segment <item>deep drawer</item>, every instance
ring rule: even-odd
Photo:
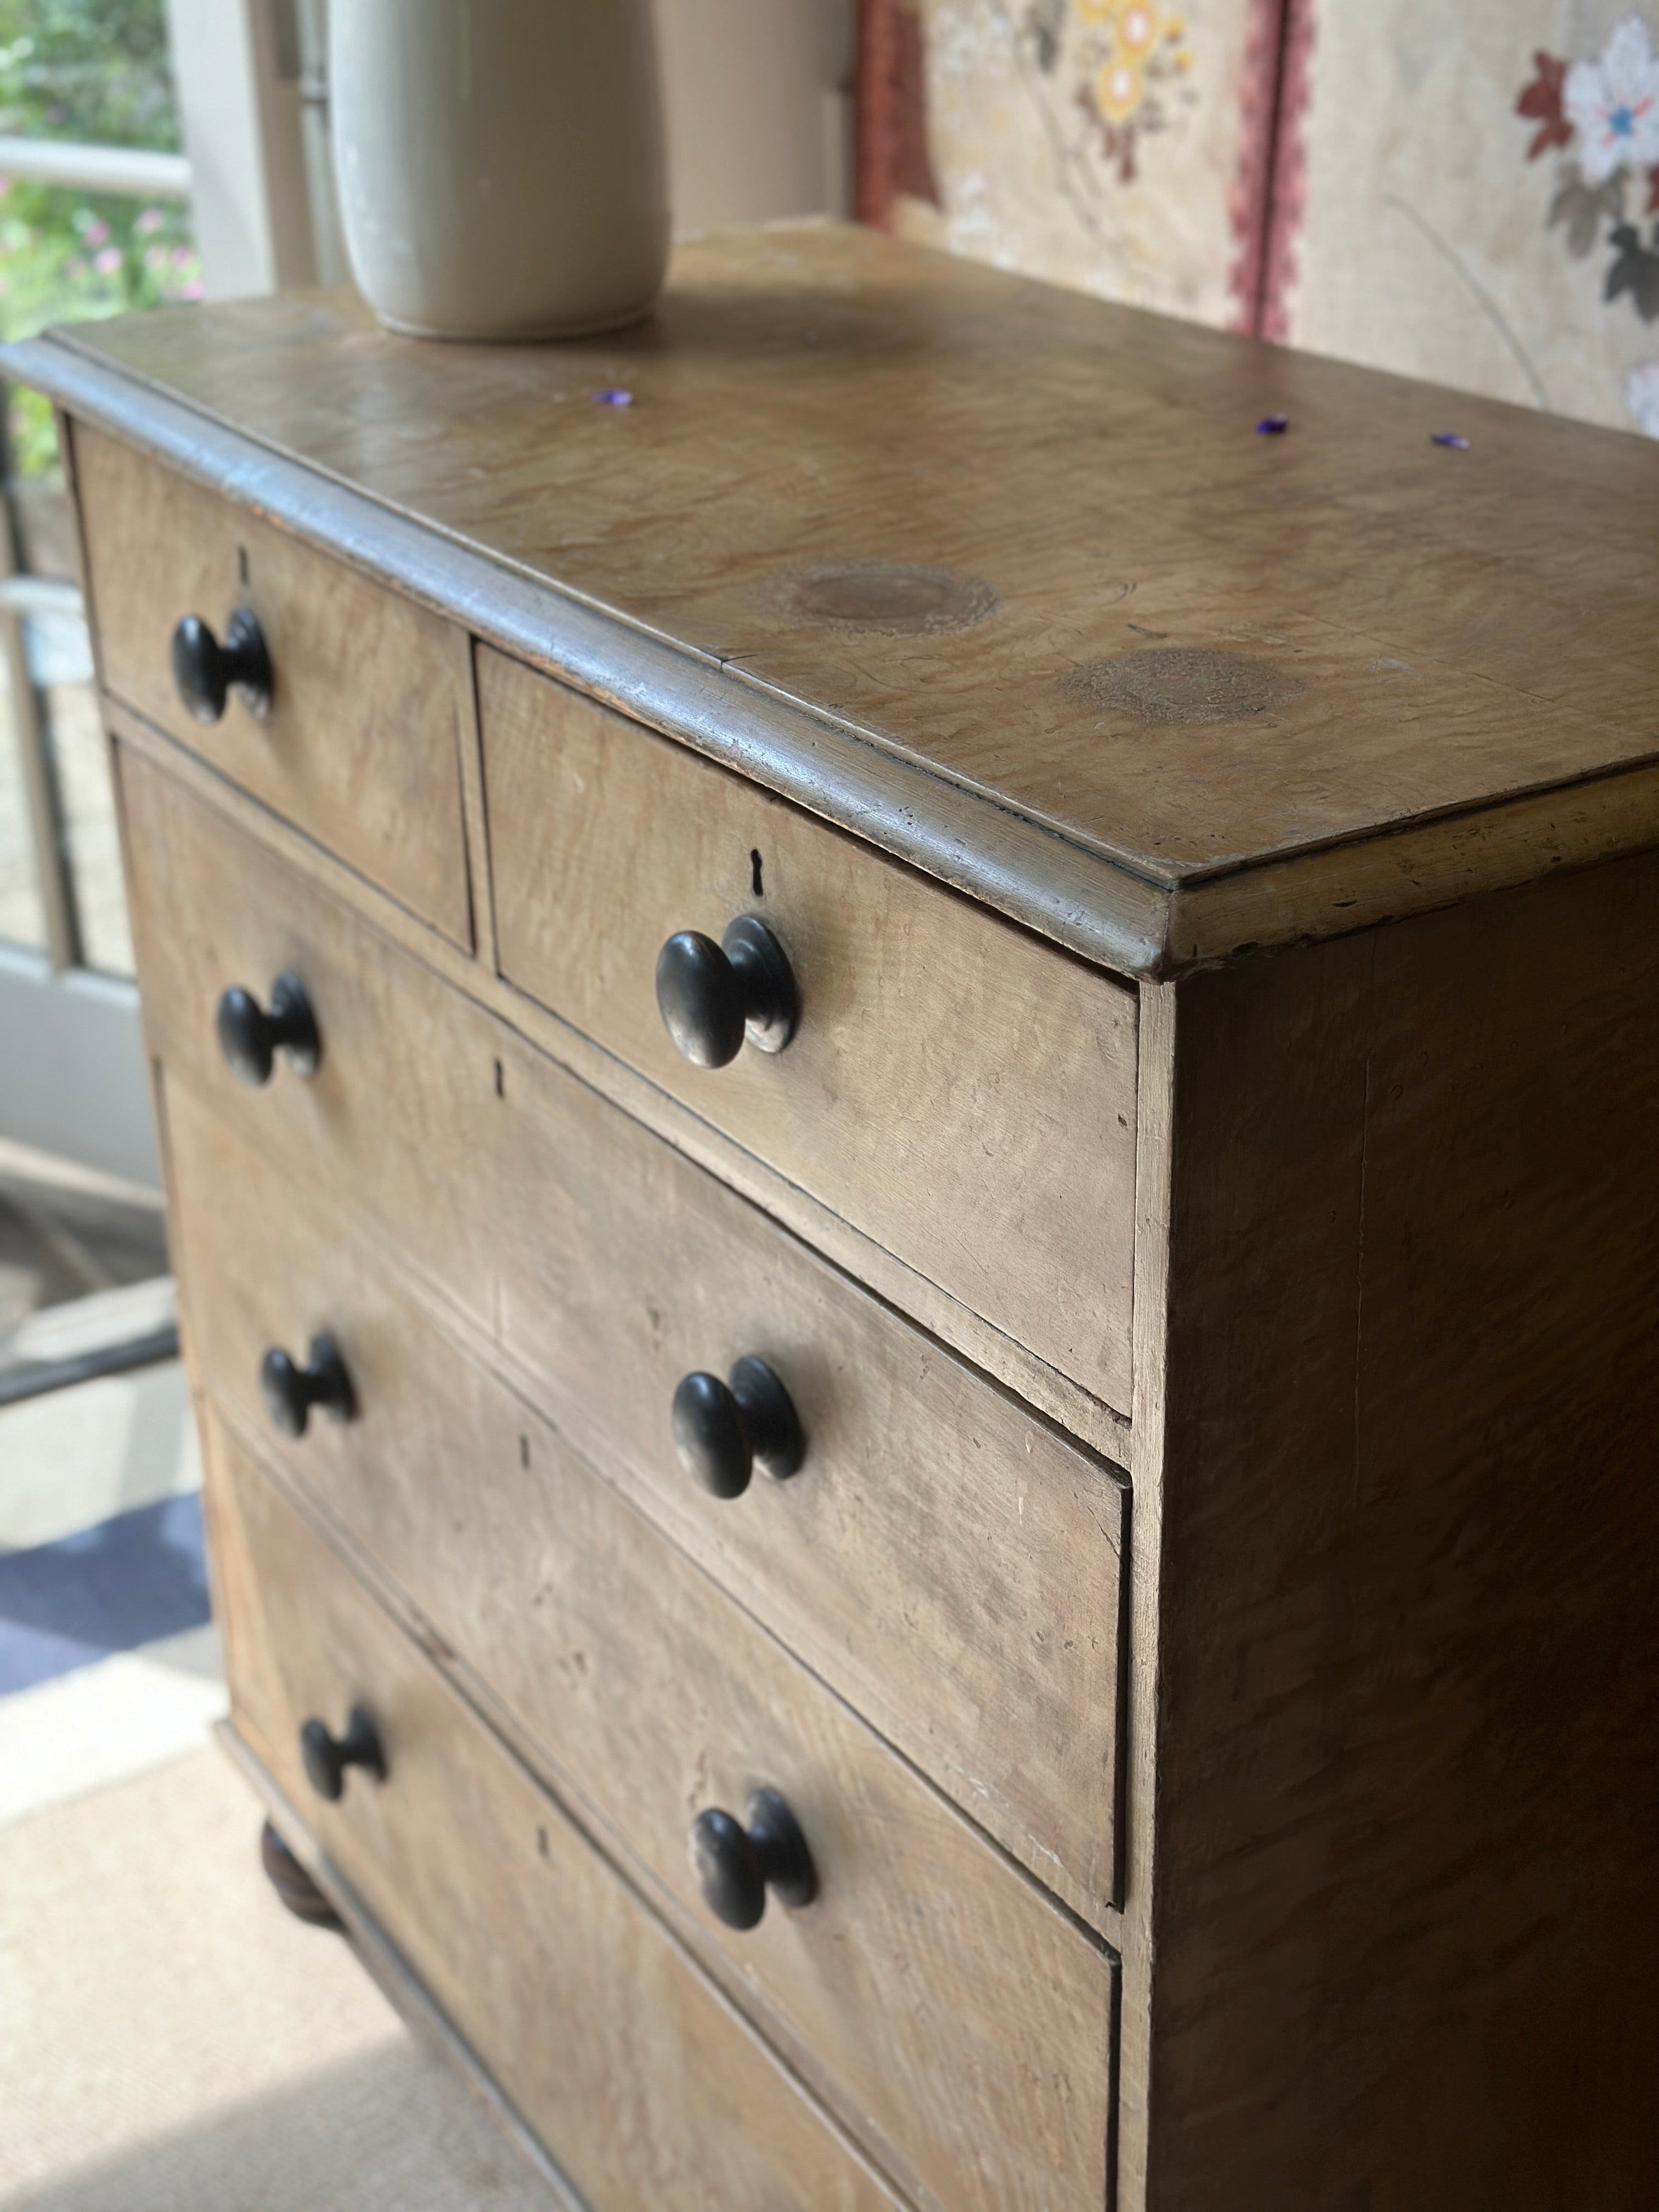
[[[464,639],[453,627],[103,434],[77,423],[73,438],[77,489],[102,678],[108,689],[465,950],[472,940],[458,744],[468,678]],[[199,615],[219,637],[237,607],[252,608],[264,634],[274,676],[270,714],[257,719],[233,692],[218,722],[203,726],[182,706],[170,676],[171,633],[182,615]]]
[[[521,1724],[625,1854],[674,1899],[699,1938],[724,1949],[768,2020],[821,2076],[849,2122],[872,2129],[888,2166],[911,2191],[942,2207],[1100,2208],[1109,2092],[1110,1960],[861,1722],[532,1415],[423,1324],[341,1229],[313,1227],[274,1176],[176,1085],[170,1090],[190,1342],[197,1370],[230,1412],[362,1543]],[[754,1788],[781,1792],[805,1831],[822,1888],[816,1902],[794,1912],[769,1902],[758,1928],[738,1934],[721,1926],[700,1896],[687,1860],[690,1822],[710,1805],[740,1815]],[[262,1350],[275,1340],[302,1351],[316,1327],[328,1327],[350,1376],[359,1410],[348,1424],[315,1416],[296,1441],[267,1429],[255,1383]]]
[[[236,1725],[437,2002],[597,2212],[728,2211],[735,2204],[870,2212],[895,2202],[612,1872],[216,1424],[208,1437],[210,1528]],[[370,1712],[386,1754],[385,1780],[351,1770],[338,1802],[325,1804],[307,1784],[297,1744],[301,1723],[313,1716],[337,1732],[358,1703]]]
[[[500,964],[506,978],[603,1043],[962,1302],[1122,1413],[1129,1411],[1137,1047],[1136,994],[759,789],[489,649],[478,649],[478,683]],[[742,915],[759,916],[781,941],[799,990],[799,1029],[781,1053],[744,1048],[730,1064],[712,1071],[693,1066],[670,1042],[653,982],[659,949],[674,933],[693,929],[714,940]]]
[[[1115,1898],[1125,1487],[1121,1481],[703,1172],[602,1101],[151,769],[126,757],[122,781],[139,865],[134,909],[151,1047],[283,1171],[270,1202],[271,1235],[307,1190],[349,1195],[533,1376],[537,1394],[584,1448],[613,1463],[635,1495],[775,1631],[1011,1850],[1097,1926]],[[768,1360],[793,1397],[808,1440],[805,1466],[786,1483],[757,1474],[743,1497],[718,1500],[694,1485],[675,1458],[669,1416],[677,1383],[692,1370],[724,1373],[743,1354]],[[288,969],[303,977],[322,1030],[322,1063],[309,1082],[283,1065],[258,1091],[233,1080],[214,1048],[212,1015],[221,989]],[[204,1192],[209,1219],[232,1194]],[[298,1310],[282,1319],[289,1332],[313,1325]]]

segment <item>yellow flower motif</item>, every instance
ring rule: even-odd
[[[1140,103],[1142,88],[1140,70],[1132,60],[1119,58],[1107,64],[1098,73],[1096,88],[1097,104],[1103,117],[1109,123],[1120,124],[1127,120]]]
[[[1076,11],[1079,19],[1085,23],[1096,24],[1111,22],[1117,15],[1120,0],[1075,0]]]
[[[1146,0],[1127,0],[1120,8],[1115,29],[1115,43],[1120,55],[1139,58],[1151,52],[1158,43],[1160,29],[1158,10]]]

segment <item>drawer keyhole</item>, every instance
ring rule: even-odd
[[[676,1048],[695,1066],[712,1069],[729,1065],[746,1041],[761,1052],[781,1052],[794,1035],[799,1014],[799,994],[787,954],[773,931],[756,916],[738,916],[726,929],[720,945],[696,931],[678,931],[663,945],[655,966],[655,991],[661,1017]]]
[[[754,1928],[763,1917],[769,1888],[787,1907],[799,1908],[811,1904],[818,1893],[816,1870],[806,1840],[787,1803],[775,1790],[762,1788],[747,1799],[744,1826],[723,1809],[710,1808],[699,1814],[689,1834],[691,1866],[706,1905],[723,1923],[741,1932]]]
[[[355,1391],[337,1346],[328,1334],[319,1333],[312,1339],[306,1366],[300,1366],[285,1349],[275,1346],[264,1353],[260,1371],[261,1395],[269,1418],[278,1433],[296,1439],[306,1434],[312,1407],[319,1407],[337,1423],[352,1419],[356,1411]]]
[[[222,644],[207,623],[195,614],[184,615],[173,629],[171,643],[171,668],[174,687],[182,703],[196,722],[216,725],[222,717],[232,690],[252,714],[263,720],[270,709],[273,685],[271,662],[262,629],[252,610],[243,605],[232,612]]]
[[[386,1779],[386,1764],[379,1730],[368,1709],[361,1704],[352,1706],[344,1734],[336,1738],[320,1718],[306,1718],[300,1729],[300,1745],[305,1771],[313,1789],[325,1802],[337,1802],[343,1795],[346,1773],[353,1766],[362,1767],[378,1782]]]
[[[282,1051],[296,1074],[307,1079],[315,1075],[320,1060],[321,1041],[315,1017],[304,988],[296,976],[285,973],[276,977],[270,989],[269,1011],[263,1009],[252,994],[240,985],[231,985],[220,998],[216,1014],[216,1030],[222,1054],[238,1079],[252,1087],[261,1087],[270,1078],[276,1054]]]
[[[772,1369],[758,1358],[745,1356],[733,1363],[727,1382],[704,1370],[686,1375],[677,1387],[672,1406],[672,1427],[677,1454],[688,1474],[714,1497],[727,1500],[739,1496],[747,1489],[757,1462],[775,1480],[782,1480],[797,1473],[805,1455],[805,1440],[798,1413],[786,1389]]]

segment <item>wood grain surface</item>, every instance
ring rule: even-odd
[[[1057,1368],[1121,1411],[1128,1408],[1134,1216],[1135,994],[744,782],[495,653],[478,656],[479,710],[501,973],[722,1127]],[[695,1068],[674,1049],[656,1006],[653,978],[659,948],[675,930],[695,928],[714,939],[740,913],[757,915],[781,937],[803,999],[798,1034],[777,1055],[746,1048],[725,1069]]]
[[[745,1197],[938,1338],[1104,1456],[1121,1463],[1127,1452],[1130,1422],[969,1309],[678,1100],[416,920],[408,911],[132,713],[106,697],[103,714],[115,743],[116,785],[146,779],[189,801],[179,823],[160,803],[144,812],[143,836],[180,843],[194,855],[186,870],[191,917],[215,962],[183,988],[191,1055],[211,1049],[200,1009],[231,975],[275,975],[300,944],[295,909],[316,897],[366,920],[377,938],[411,956],[420,969],[489,1011],[586,1085]],[[159,945],[169,948],[157,988],[173,993],[187,932],[171,927],[153,887],[157,868],[142,865],[136,839],[126,839],[131,896],[158,917]],[[238,880],[243,868],[268,882],[266,854],[280,859],[284,903],[269,913]]]
[[[1128,1501],[1122,1478],[922,1334],[748,1206],[210,816],[152,769],[123,756],[121,770],[151,1048],[245,1140],[230,1155],[187,1099],[178,1109],[194,1134],[173,1146],[179,1237],[216,1293],[200,1326],[213,1332],[216,1386],[250,1391],[258,1360],[236,1333],[277,1332],[297,1354],[320,1322],[308,1304],[379,1302],[356,1209],[423,1271],[447,1328],[468,1314],[480,1357],[501,1364],[657,1518],[1024,1863],[1097,1927],[1116,1901],[1122,1549]],[[768,1357],[785,1380],[808,1431],[808,1463],[785,1486],[758,1474],[741,1499],[718,1502],[694,1486],[673,1455],[668,1411],[679,1377],[701,1366],[722,1373],[745,1351]],[[267,1087],[250,1092],[219,1061],[211,1009],[228,981],[293,968],[307,985],[324,1040],[321,1067],[309,1084],[280,1066]],[[447,1419],[441,1393],[418,1376],[384,1397],[407,1456],[423,1466]],[[307,1192],[336,1228],[336,1245],[301,1238]],[[239,1252],[258,1240],[276,1257],[248,1271]],[[313,1441],[325,1455],[347,1443],[322,1425]]]
[[[714,1947],[669,1862],[670,1818],[764,1778],[740,1763],[752,1741],[807,1803],[802,1743],[908,1849],[847,1703],[1121,1954],[1121,2106],[1058,2138],[1056,2172],[1121,2212],[1651,2212],[1659,2168],[1653,1473],[1659,1420],[1659,757],[1651,711],[1656,456],[1650,446],[1148,319],[825,228],[690,247],[661,311],[638,332],[551,350],[426,349],[386,337],[347,299],[234,306],[49,340],[11,358],[90,421],[151,444],[198,488],[205,536],[325,546],[449,626],[433,664],[463,703],[455,833],[502,881],[478,946],[387,911],[374,868],[350,881],[161,732],[164,702],[114,702],[150,1038],[191,1139],[179,1158],[186,1290],[231,1241],[278,1255],[307,1305],[370,1315],[353,1356],[388,1422],[364,1519],[349,1522],[358,1430],[307,1439],[347,1553],[396,1552],[419,1610],[434,1531],[398,1518],[401,1470],[471,1416],[425,1488],[491,1562],[528,1476],[577,1542],[464,1577],[483,1596],[459,1631],[512,1675],[527,1577],[580,1632],[513,1694],[580,1823],[619,1857],[732,1988],[743,1954]],[[848,845],[834,899],[852,975],[927,975],[970,1067],[975,1001],[1018,998],[1067,1103],[1053,1154],[1021,1128],[1024,1090],[842,1084],[834,1100],[872,1160],[893,1122],[923,1188],[837,1185],[791,1152],[775,1175],[764,1118],[699,1121],[655,1067],[641,951],[669,927],[725,921],[680,903],[736,876],[737,903],[798,896],[840,830],[1143,981],[1133,1068],[1133,1370],[1084,1366],[1100,1194],[1055,1167],[1101,1113],[1052,1033],[1060,980],[1114,987],[1048,953],[1016,994],[993,958],[957,975],[927,936],[949,902]],[[898,2093],[927,2031],[900,2014],[885,2066],[803,1953],[768,2018],[841,2100],[854,2079],[899,2187],[943,2203],[1043,2201],[1032,2130],[1109,2044],[1072,1982],[1065,2080],[1024,2085],[1022,2120],[963,2112],[959,2072]],[[805,1467],[718,1504],[674,1462],[666,1413],[675,1382],[758,1352],[782,1375],[809,1439]],[[1051,1413],[1086,1372],[1117,1411],[1136,1510],[1098,1460],[695,1164],[717,1166],[929,1326],[950,1306],[1042,1370]],[[324,1066],[239,1091],[210,1036],[212,1000],[283,966],[313,983]],[[932,1140],[983,1125],[1042,1249],[991,1261]],[[248,1417],[260,1273],[217,1269],[226,1288],[190,1322],[204,1371]],[[727,793],[719,770],[573,706],[543,720],[557,676],[833,826]],[[1083,1331],[1037,1337],[1030,1284],[1072,1255]],[[605,1793],[599,1746],[632,1741],[648,1771],[643,1830]],[[670,1589],[686,1641],[639,1650],[605,1635]],[[348,861],[347,833],[234,778]],[[632,843],[594,835],[586,796],[621,793]],[[488,649],[480,726],[466,684],[470,636]],[[906,1956],[942,1955],[937,1898]]]
[[[557,2212],[591,2212],[565,2174],[481,2058],[416,1974],[362,1897],[317,1841],[309,1824],[265,1766],[259,1753],[228,1713],[213,1727],[214,1740],[251,1788],[286,1850],[298,1862],[337,1915],[356,1960],[414,2033],[424,2039],[457,2074],[544,2184]]]
[[[516,1721],[562,1785],[602,1823],[607,1842],[667,1899],[699,1952],[723,1951],[730,1978],[853,2124],[878,2138],[884,2165],[919,2198],[939,2206],[1100,2206],[1111,2086],[1111,1960],[856,1717],[519,1402],[443,1343],[335,1224],[281,1212],[282,1184],[174,1083],[167,1091],[182,1274],[198,1289],[185,1322],[194,1372],[249,1437],[345,1529]],[[687,1862],[689,1824],[708,1804],[741,1814],[750,1790],[779,1789],[803,1825],[823,1882],[819,1903],[800,1913],[770,1905],[758,1930],[732,1935],[703,1906]],[[328,1324],[349,1364],[361,1416],[344,1428],[318,1419],[294,1443],[273,1435],[258,1400],[258,1359],[265,1341],[307,1340],[309,1316]]]
[[[1431,2204],[1547,2212],[1646,2212],[1659,2178],[1659,2051],[1650,2028],[1659,1943],[1652,1875],[1659,1815],[1659,1580],[1654,1479],[1659,1420],[1659,862],[1641,858],[1338,945],[1258,960],[1178,986],[1158,1695],[1148,2204],[1160,2212],[1416,2212]]]
[[[58,340],[369,495],[787,701],[800,702],[945,780],[1167,888],[1470,810],[1654,757],[1651,502],[1659,457],[1640,441],[1090,301],[857,232],[827,227],[704,240],[683,249],[661,307],[635,332],[560,348],[434,348],[381,334],[346,295],[127,318]],[[823,618],[799,587],[835,562],[938,570],[988,586],[998,610],[969,629],[907,629]],[[1469,452],[1433,447],[1451,407]],[[631,407],[595,407],[593,393],[621,385]],[[1386,841],[1371,851],[1368,875],[1392,873]],[[1290,432],[1261,438],[1256,421],[1280,412]],[[19,368],[51,381],[46,347]]]
[[[1137,1286],[1134,1347],[1136,1385],[1130,1457],[1133,1496],[1126,1607],[1125,1745],[1121,1838],[1125,1910],[1118,1940],[1121,1956],[1114,2212],[1146,2212],[1157,1952],[1153,1907],[1158,1887],[1158,1795],[1161,1683],[1159,1609],[1164,1600],[1163,1583],[1164,1483],[1166,1459],[1171,1204],[1176,1162],[1175,1089],[1181,985],[1169,983],[1142,987],[1137,1163]]]
[[[614,1874],[217,1425],[209,1425],[208,1520],[236,1725],[285,1794],[305,1809],[319,1840],[445,2014],[478,2054],[595,2212],[726,2212],[734,2202],[822,2212],[869,2212],[897,2202]],[[354,1771],[337,1805],[324,1805],[307,1784],[296,1744],[300,1722],[314,1715],[337,1730],[356,1700],[370,1705],[386,1749],[387,1778],[377,1786]]]
[[[254,515],[208,495],[125,445],[82,424],[75,432],[75,477],[101,677],[106,686],[317,839],[465,950],[473,942],[461,799],[460,720],[471,711],[468,675],[451,626],[297,543]],[[173,626],[185,613],[198,613],[221,639],[236,606],[252,606],[265,636],[275,676],[270,714],[259,720],[233,695],[220,722],[205,727],[193,721],[173,692],[168,653]]]

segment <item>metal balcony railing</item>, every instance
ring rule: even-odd
[[[77,964],[82,954],[72,883],[49,751],[24,647],[23,619],[28,613],[80,612],[80,598],[73,585],[12,573],[11,548],[0,546],[0,659],[6,668],[15,739],[19,749],[48,956],[52,969],[62,971]],[[0,135],[0,176],[146,200],[187,199],[192,184],[190,162],[179,155],[147,149]]]
[[[189,197],[191,180],[190,163],[185,155],[152,150],[0,135],[0,176],[140,198],[181,200]]]

